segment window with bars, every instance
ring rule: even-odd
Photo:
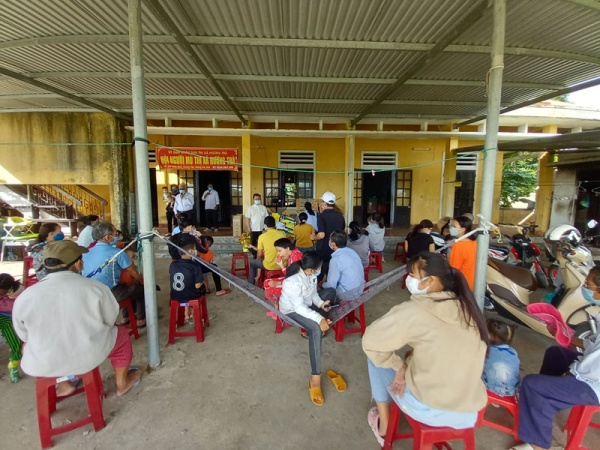
[[[412,176],[412,171],[408,170],[398,170],[396,173],[396,207],[411,207]]]
[[[190,170],[179,170],[177,171],[177,175],[179,182],[179,183],[184,182],[187,184],[187,188],[188,192],[194,195],[194,171]]]
[[[242,187],[242,171],[237,171],[235,172],[231,172],[231,201],[233,206],[243,206]]]
[[[264,189],[266,206],[273,207],[295,207],[296,203],[296,199],[312,199],[314,190],[314,176],[312,172],[304,171],[297,171],[264,169]]]

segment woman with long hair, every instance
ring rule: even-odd
[[[471,290],[474,288],[476,257],[477,247],[476,234],[472,234],[467,238],[457,241],[450,249],[449,261],[450,265],[460,271],[466,278]],[[473,223],[472,219],[464,215],[453,218],[449,230],[450,234],[453,238],[457,239],[462,237],[473,229]]]
[[[316,233],[318,230],[317,217],[317,213],[313,210],[312,205],[312,203],[307,201],[304,206],[306,211],[307,217],[306,223],[312,225]]]
[[[433,239],[430,235],[433,228],[433,224],[429,219],[424,219],[414,227],[412,231],[406,236],[405,243],[405,248],[406,254],[409,259],[419,253],[426,251],[433,252],[435,249],[435,244]]]
[[[368,326],[361,342],[368,359],[368,367],[372,393],[377,405],[368,412],[368,422],[378,442],[382,445],[389,421],[390,400],[395,401],[405,413],[421,423],[436,427],[469,428],[474,426],[479,411],[486,405],[487,399],[486,389],[481,378],[489,338],[485,320],[463,275],[451,267],[443,257],[435,253],[423,252],[412,258],[407,265],[407,287],[412,294],[410,300],[392,308],[388,313]],[[394,352],[407,345],[413,348],[412,356],[403,359]]]
[[[33,258],[33,266],[38,280],[42,280],[46,275],[46,270],[43,264],[43,250],[48,243],[54,241],[59,241],[64,239],[64,234],[62,233],[61,226],[57,223],[49,222],[51,223],[45,223],[41,225],[36,243],[27,247],[27,250]]]

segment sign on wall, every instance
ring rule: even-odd
[[[161,169],[196,170],[215,170],[238,171],[237,149],[209,148],[183,147],[174,148],[156,147],[156,159]]]

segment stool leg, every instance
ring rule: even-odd
[[[282,333],[283,327],[283,322],[281,318],[277,317],[276,322],[275,333],[279,334]]]
[[[199,304],[201,308],[201,313],[204,327],[207,328],[211,325],[209,321],[207,304],[205,295],[203,296],[199,302]]]
[[[464,439],[465,447],[464,445],[465,450],[475,450],[475,440],[474,429],[469,429],[471,430],[465,431],[466,435]]]
[[[50,448],[52,447],[51,434],[52,429],[51,424],[51,408],[49,396],[50,391],[55,389],[54,385],[43,387],[42,388],[41,383],[36,383],[36,392],[37,408],[38,422],[41,445],[43,449]]]
[[[93,423],[95,431],[99,431],[105,427],[105,423],[102,411],[102,405],[101,398],[97,383],[95,373],[86,374],[84,382],[85,391],[89,414]]]
[[[201,309],[200,302],[196,301],[191,301],[190,305],[193,309],[194,322],[196,337],[197,342],[204,342],[204,327],[202,321],[202,315],[200,309]]]
[[[359,321],[361,332],[361,336],[364,335],[366,328],[366,318],[364,304],[359,306],[359,314],[360,318]]]
[[[396,438],[400,417],[400,410],[397,406],[393,400],[392,400],[390,404],[390,409],[389,420],[384,441],[383,450],[392,450],[393,446],[393,442],[397,439]]]
[[[170,305],[170,311],[169,332],[168,343],[169,345],[174,343],[177,324],[178,306],[177,302],[172,301]]]
[[[345,319],[341,319],[334,325],[335,339],[338,342],[342,342],[344,339],[345,323]]]
[[[580,406],[576,414],[577,422],[574,423],[572,429],[570,433],[568,433],[567,444],[564,450],[579,450],[584,437],[587,430],[593,414],[592,409],[588,409],[584,406]]]

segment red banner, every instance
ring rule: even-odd
[[[156,152],[156,159],[161,169],[198,170],[215,170],[238,171],[237,149],[209,148],[180,147],[176,148],[157,147]]]

